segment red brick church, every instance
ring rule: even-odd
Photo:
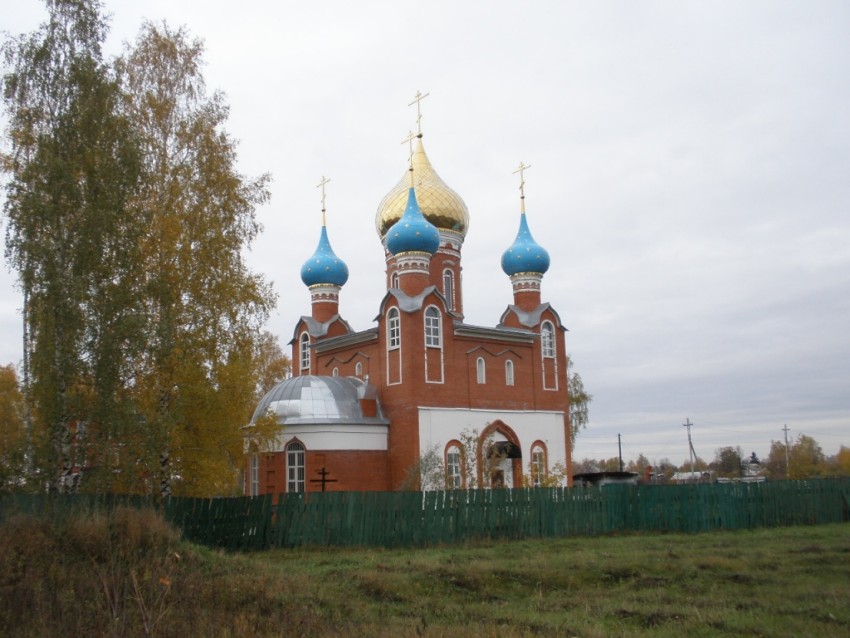
[[[324,217],[317,250],[302,266],[301,279],[310,292],[311,310],[295,326],[292,342],[293,376],[271,389],[258,405],[251,424],[264,415],[273,415],[281,428],[271,451],[251,449],[251,425],[247,429],[248,461],[245,484],[246,494],[349,490],[394,490],[412,486],[428,488],[517,487],[538,484],[557,468],[564,476],[571,462],[565,329],[555,309],[541,300],[541,284],[550,262],[548,252],[532,238],[524,205],[523,164],[519,170],[521,199],[516,240],[503,252],[500,265],[512,284],[513,294],[495,327],[465,324],[462,272],[462,247],[471,220],[465,203],[437,174],[426,155],[420,131],[405,175],[377,206],[376,227],[386,260],[386,292],[377,304],[376,326],[355,331],[341,315],[341,291],[348,278],[348,267],[332,250]],[[426,457],[430,464],[430,479],[424,479]]]

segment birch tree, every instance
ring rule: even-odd
[[[137,453],[150,476],[158,476],[160,493],[168,495],[174,483],[180,494],[222,493],[235,488],[242,443],[239,429],[250,417],[257,380],[256,362],[260,330],[275,299],[268,284],[244,264],[243,253],[260,231],[254,208],[267,201],[269,176],[247,179],[236,170],[236,143],[223,128],[229,112],[222,93],[207,94],[202,72],[203,46],[183,29],[172,29],[163,24],[146,23],[117,65],[126,98],[124,106],[127,117],[133,121],[143,150],[142,183],[138,204],[150,226],[142,247],[145,276],[143,287],[149,347],[140,365],[139,386],[144,426]]]
[[[570,449],[575,449],[575,441],[579,432],[586,427],[589,420],[589,405],[594,397],[585,390],[581,377],[578,372],[573,371],[573,359],[568,357],[567,377],[569,408],[570,432]]]
[[[40,428],[45,445],[36,448],[56,490],[63,491],[75,486],[71,434],[94,419],[110,422],[124,376],[119,362],[126,360],[122,349],[132,340],[133,298],[127,290],[135,276],[133,256],[142,223],[129,211],[138,177],[138,151],[130,126],[117,112],[119,89],[102,57],[101,49],[107,30],[98,0],[47,0],[48,20],[33,33],[8,40],[3,49],[9,72],[3,77],[3,100],[9,123],[7,133],[10,149],[2,164],[8,175],[5,210],[7,220],[6,255],[16,272],[24,297],[25,347],[24,358],[25,382],[31,385],[25,395],[34,401],[34,427]]]
[[[0,494],[20,488],[24,485],[26,477],[26,453],[28,448],[23,416],[23,398],[14,366],[10,364],[0,367]]]

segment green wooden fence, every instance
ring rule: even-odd
[[[0,498],[0,519],[17,511],[61,516],[73,511],[126,505],[157,508],[193,542],[237,551],[314,545],[410,547],[454,543],[480,539],[513,539],[592,535],[619,532],[667,531],[686,532],[840,522],[850,520],[850,478],[762,483],[699,484],[674,486],[606,486],[602,488],[549,488],[423,492],[333,492],[278,496],[275,502],[270,495],[254,498],[171,498],[161,501],[136,497],[79,495],[59,497],[39,495],[16,495]]]

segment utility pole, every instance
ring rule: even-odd
[[[687,428],[689,449],[689,453],[691,473],[692,479],[695,471],[694,468],[694,459],[695,455],[691,437],[691,431],[690,429],[693,424],[690,422],[689,418],[686,418],[686,423],[682,425]]]
[[[621,436],[618,432],[618,443],[619,465],[619,471],[622,472],[624,471],[622,455],[621,440]]]
[[[786,479],[790,478],[789,477],[790,471],[789,450],[788,435],[789,429],[786,423],[783,428],[784,433],[785,449],[786,471]]]

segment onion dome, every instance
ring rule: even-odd
[[[349,275],[348,267],[341,259],[336,256],[331,247],[328,238],[326,226],[322,224],[320,239],[316,251],[303,265],[301,269],[301,278],[304,284],[309,287],[317,285],[331,285],[342,286],[347,282]]]
[[[417,199],[422,215],[439,230],[451,230],[465,237],[469,224],[469,214],[465,203],[457,193],[447,186],[434,170],[424,150],[420,136],[412,161]],[[376,229],[382,240],[387,232],[402,216],[408,201],[409,178],[406,172],[399,182],[384,198],[379,205],[376,216]]]
[[[519,230],[513,243],[503,254],[501,260],[502,269],[507,275],[512,276],[521,273],[537,273],[542,275],[549,269],[550,259],[548,252],[534,240],[528,227],[525,212],[522,211]]]
[[[407,203],[403,216],[386,232],[386,247],[394,255],[411,252],[427,253],[433,255],[440,247],[440,235],[436,227],[423,216],[417,201],[417,196],[413,187],[409,187]]]

